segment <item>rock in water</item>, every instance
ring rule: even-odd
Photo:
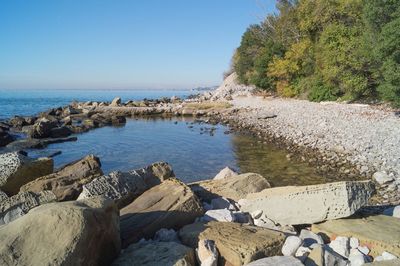
[[[230,177],[226,179],[210,180],[202,181],[191,184],[190,186],[197,195],[202,199],[206,201],[210,201],[215,198],[219,197],[223,197],[235,200],[236,201],[249,195],[247,194],[261,191],[266,188],[270,188],[270,184],[268,182],[265,178],[258,174],[248,173]]]
[[[317,233],[320,232],[325,234],[330,237],[337,236],[353,237],[358,238],[361,246],[368,246],[371,250],[370,254],[374,257],[380,255],[382,252],[387,251],[397,256],[400,256],[400,219],[383,215],[377,215],[361,219],[342,219],[329,221],[319,224],[312,224],[312,231]]]
[[[0,127],[0,147],[1,147],[5,146],[14,141],[14,137],[9,134],[10,133],[3,131]]]
[[[51,136],[51,130],[57,127],[57,122],[55,121],[51,121],[45,118],[41,118],[33,125],[27,133],[30,138],[47,138]]]
[[[192,222],[198,217],[203,215],[204,211],[199,200],[193,193],[188,186],[174,178],[171,178],[150,189],[145,192],[130,204],[121,210],[121,237],[123,246],[125,247],[132,243],[139,241],[142,238],[152,238],[155,233],[161,228],[174,229],[178,229],[183,226]]]
[[[195,266],[195,255],[193,249],[178,243],[174,242],[151,242],[149,243],[139,243],[133,244],[126,248],[120,256],[113,262],[112,266],[133,266],[131,265],[150,266],[162,265],[169,266]]]
[[[8,195],[12,195],[17,194],[21,186],[41,176],[47,175],[53,172],[53,160],[49,158],[40,158],[36,160],[30,158],[18,152],[12,152],[10,153],[0,154],[0,189],[7,193]]]
[[[226,167],[220,171],[213,179],[213,180],[217,180],[224,179],[236,176],[238,175],[237,173],[228,167]]]
[[[77,161],[66,165],[55,173],[41,177],[21,187],[20,191],[28,191],[39,192],[45,190],[51,190],[56,196],[58,201],[71,200],[75,200],[82,191],[82,186],[90,182],[95,178],[103,174],[101,167],[100,159],[93,155],[89,155]]]
[[[118,210],[113,202],[97,197],[89,200],[46,204],[33,209],[29,213],[13,222],[0,227],[0,265],[108,265],[116,258],[120,251],[119,224]]]
[[[221,261],[220,265],[243,265],[264,257],[279,255],[283,244],[285,240],[284,234],[271,230],[258,227],[235,223],[223,222],[210,222],[206,224],[200,223],[191,224],[182,228],[179,232],[180,240],[186,245],[196,248],[200,240],[213,240],[219,252]]]
[[[267,217],[277,223],[284,225],[310,224],[327,220],[340,218],[350,216],[361,207],[367,204],[369,199],[375,190],[372,182],[368,181],[353,181],[349,182],[338,182],[319,185],[279,187],[264,190],[258,193],[249,194],[245,199],[239,201],[242,211],[251,212],[258,210],[262,210]]]
[[[40,205],[56,201],[56,197],[53,192],[49,191],[42,191],[37,193],[31,192],[27,192],[19,193],[15,195],[0,202],[0,225],[8,223],[24,215],[34,208]]]
[[[115,201],[120,209],[131,202],[145,191],[150,188],[161,183],[162,181],[175,176],[170,165],[163,162],[158,162],[144,168],[130,171],[125,173],[117,171],[94,179],[94,180],[87,184],[83,185],[82,192],[77,199],[83,199],[99,195],[103,195]]]
[[[272,256],[274,257],[270,257],[257,260],[252,262],[248,264],[245,265],[247,266],[295,266],[303,266],[303,263],[297,259],[291,256]]]

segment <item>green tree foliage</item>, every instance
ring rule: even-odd
[[[278,14],[269,15],[261,24],[251,26],[243,35],[241,44],[234,56],[233,68],[238,74],[240,81],[246,84],[253,84],[262,89],[275,91],[280,95],[288,97],[306,97],[316,101],[342,99],[353,100],[364,98],[378,97],[400,104],[400,0],[281,0],[277,4]]]

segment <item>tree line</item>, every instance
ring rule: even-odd
[[[249,27],[243,35],[240,46],[236,49],[232,61],[232,70],[236,72],[240,81],[245,84],[252,84],[263,90],[274,92],[285,97],[306,97],[312,101],[337,100],[379,99],[392,102],[400,107],[400,0],[278,0],[277,5],[277,12],[268,16],[260,23]]]

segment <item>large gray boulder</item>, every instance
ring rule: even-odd
[[[120,251],[119,224],[118,210],[113,202],[97,197],[89,200],[46,204],[34,209],[24,216],[10,223],[0,227],[0,265],[108,265],[116,258]]]
[[[161,183],[163,181],[174,176],[171,166],[168,164],[163,162],[159,162],[143,168],[126,172],[120,172],[118,171],[112,172],[108,175],[101,176],[91,181],[90,183],[83,185],[82,192],[77,199],[83,199],[95,196],[102,195],[114,200],[120,208],[124,207],[131,202],[145,191],[150,188]]]
[[[41,177],[22,186],[20,191],[27,191],[38,192],[46,190],[51,190],[56,196],[58,201],[73,200],[77,199],[77,198],[82,191],[82,186],[90,182],[97,177],[103,175],[101,168],[101,164],[99,159],[93,155],[89,155],[81,159],[66,165],[56,172],[52,174]]]
[[[52,121],[48,119],[44,118],[41,118],[31,127],[27,133],[30,138],[47,138],[51,136],[51,130],[57,127],[57,123],[56,121]]]
[[[226,178],[201,181],[194,183],[190,184],[190,186],[193,190],[201,199],[206,201],[210,201],[215,198],[219,197],[223,197],[235,200],[236,201],[247,196],[250,193],[258,192],[271,187],[269,183],[265,178],[258,174],[254,173],[246,173],[248,174],[235,175],[237,176],[232,175]]]
[[[139,243],[133,244],[126,248],[120,256],[113,262],[112,266],[130,266],[134,265],[149,266],[156,266],[160,265],[167,266],[196,266],[195,254],[193,249],[178,243],[174,242],[151,242],[149,243]]]
[[[19,193],[0,202],[0,225],[8,223],[20,217],[21,217],[27,213],[32,209],[40,205],[56,201],[56,197],[53,192],[49,191],[42,191],[37,193],[31,192],[25,192]]]
[[[360,208],[366,205],[369,199],[375,190],[372,182],[368,181],[351,181],[347,182],[338,182],[319,185],[279,187],[275,188],[267,189],[257,193],[250,194],[244,199],[239,201],[242,211],[251,212],[262,210],[264,215],[275,222],[284,225],[309,224],[315,223],[327,220],[336,219],[349,216],[353,214]]]
[[[198,217],[202,216],[204,211],[200,202],[196,196],[187,185],[174,178],[170,178],[162,183],[148,190],[127,206],[120,211],[121,219],[121,233],[122,245],[125,247],[132,243],[139,241],[142,238],[152,238],[154,234],[162,228],[171,229],[178,229],[184,225],[192,223]]]
[[[19,152],[12,152],[8,153],[0,154],[0,189],[10,196],[11,195],[17,194],[21,186],[41,176],[47,175],[53,172],[53,160],[50,158],[46,158],[32,159]]]

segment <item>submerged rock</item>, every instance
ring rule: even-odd
[[[186,245],[196,248],[200,240],[213,240],[220,254],[220,264],[222,265],[226,264],[235,266],[243,265],[264,257],[279,255],[283,244],[285,240],[284,234],[271,230],[258,227],[235,223],[223,222],[211,222],[206,224],[200,223],[196,223],[185,226],[178,232],[182,242]]]
[[[173,229],[178,229],[183,226],[192,222],[198,217],[203,215],[204,211],[199,200],[193,193],[188,186],[176,179],[171,178],[148,190],[127,206],[120,211],[121,219],[121,237],[123,246],[125,247],[132,243],[139,241],[142,238],[152,238],[155,233],[162,228]]]
[[[90,183],[83,185],[82,192],[77,199],[83,199],[99,195],[103,195],[115,201],[120,209],[131,202],[145,191],[150,188],[161,183],[163,181],[174,176],[171,166],[168,164],[163,162],[159,162],[143,168],[126,172],[122,172],[116,171],[106,175],[98,177],[91,181]]]
[[[210,201],[215,198],[219,197],[223,197],[231,199],[237,201],[242,198],[246,197],[250,193],[259,192],[266,188],[270,188],[270,184],[268,182],[265,178],[258,174],[252,173],[248,173],[235,176],[229,178],[214,180],[209,180],[192,183],[190,186],[193,190],[201,199],[206,201]]]
[[[126,248],[117,259],[113,262],[112,266],[129,266],[133,265],[150,266],[162,265],[169,266],[196,266],[194,250],[193,249],[178,243],[174,242],[151,242],[149,243],[139,243],[133,244]]]
[[[10,153],[0,154],[0,189],[7,193],[8,195],[12,195],[17,194],[21,186],[41,176],[47,175],[53,172],[53,160],[50,158],[40,158],[35,160],[30,158],[19,152],[12,152]]]
[[[319,185],[279,187],[264,190],[258,193],[249,194],[245,199],[239,201],[242,211],[251,212],[258,210],[262,210],[264,215],[275,222],[284,225],[308,224],[350,216],[363,206],[367,204],[369,199],[375,190],[372,182],[368,181],[351,181],[347,182],[338,182]]]
[[[56,172],[52,174],[41,177],[33,181],[28,183],[21,187],[20,191],[28,191],[39,192],[45,190],[51,190],[56,196],[58,201],[71,200],[76,200],[82,190],[82,186],[103,174],[101,167],[100,159],[93,155],[89,155],[79,160],[66,165]]]
[[[120,251],[119,225],[118,210],[113,202],[98,197],[89,200],[47,204],[37,207],[24,216],[10,223],[0,227],[0,265],[108,265],[116,258]]]

